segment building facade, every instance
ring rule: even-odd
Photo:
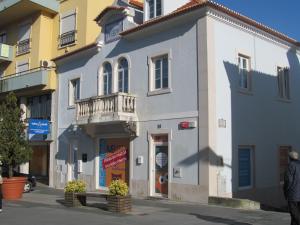
[[[56,147],[55,139],[56,135],[56,119],[57,109],[56,104],[57,98],[56,94],[57,80],[57,76],[54,64],[51,59],[69,52],[75,51],[94,41],[100,31],[100,27],[91,20],[103,9],[114,2],[109,0],[99,2],[95,0],[83,1],[70,0],[66,1],[47,0],[47,1],[4,0],[0,2],[0,78],[0,98],[3,99],[8,92],[15,92],[20,102],[20,107],[24,110],[23,118],[24,122],[28,124],[28,135],[33,151],[33,155],[32,159],[28,164],[21,166],[20,170],[24,173],[29,173],[53,187]],[[46,130],[37,132],[33,132],[32,127],[47,123]]]
[[[83,179],[88,183],[89,190],[106,190],[112,179],[121,179],[127,182],[133,195],[140,196],[166,197],[170,199],[188,201],[207,202],[209,196],[234,197],[256,200],[269,205],[280,206],[284,204],[282,190],[283,173],[287,164],[287,153],[292,149],[300,149],[300,144],[298,140],[299,128],[297,116],[300,112],[298,86],[300,82],[300,58],[298,42],[278,32],[211,1],[186,1],[150,0],[144,2],[144,10],[127,1],[119,1],[107,8],[95,20],[102,28],[96,42],[74,53],[55,58],[59,75],[58,98],[58,120],[56,169],[56,187],[63,188],[68,180]]]

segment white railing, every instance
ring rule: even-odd
[[[126,93],[117,93],[107,96],[100,96],[82,100],[76,102],[77,119],[104,115],[116,113],[135,113],[136,107],[136,97]]]

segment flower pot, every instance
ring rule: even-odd
[[[65,205],[69,207],[74,207],[85,206],[86,204],[86,196],[77,196],[76,193],[72,192],[65,192]]]
[[[124,196],[116,196],[108,195],[107,199],[108,203],[108,210],[112,212],[122,213],[126,213],[131,211],[132,207],[132,200],[130,195]]]
[[[3,178],[2,190],[3,198],[7,200],[17,200],[21,198],[23,193],[25,183],[26,183],[27,178],[25,177],[14,177],[10,178]]]

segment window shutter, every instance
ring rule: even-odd
[[[28,24],[24,24],[20,26],[19,31],[19,41],[23,41],[29,39],[30,37],[30,29],[31,25],[27,23]]]
[[[28,59],[26,60],[17,62],[16,65],[16,73],[21,73],[29,70],[29,61]]]
[[[67,33],[71,31],[75,31],[76,29],[76,10],[73,10],[69,12],[61,15],[61,34],[63,34]]]

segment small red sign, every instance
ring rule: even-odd
[[[107,157],[102,160],[103,168],[106,169],[114,166],[123,162],[127,160],[127,151],[125,147],[118,152],[117,153]]]
[[[189,122],[183,121],[185,122],[181,122],[180,124],[180,128],[183,129],[188,129],[189,127]]]

